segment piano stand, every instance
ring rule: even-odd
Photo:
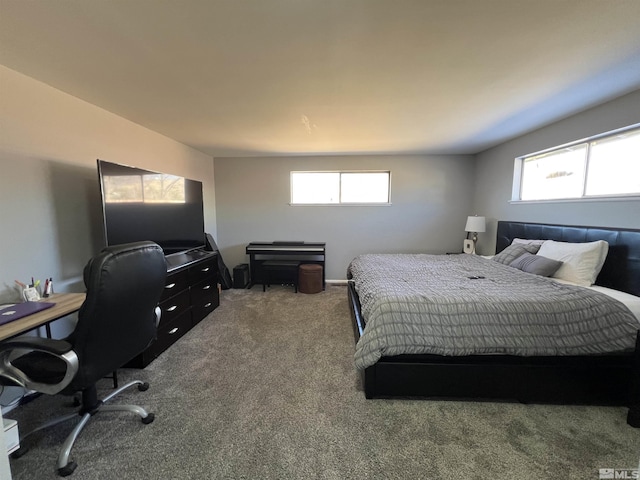
[[[250,258],[250,282],[248,288],[250,288],[255,284],[262,284],[265,292],[267,286],[273,283],[293,284],[296,292],[298,287],[298,268],[300,264],[318,264],[323,267],[322,288],[325,289],[325,243],[297,241],[293,242],[277,241],[275,242],[253,242],[246,246],[246,253]]]

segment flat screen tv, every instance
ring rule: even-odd
[[[119,244],[145,240],[153,241],[162,247],[165,255],[169,255],[203,247],[205,243],[202,182],[185,178],[99,160],[98,170],[102,199],[103,214],[106,242],[109,246]]]

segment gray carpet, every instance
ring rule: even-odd
[[[120,370],[121,382],[135,377],[151,382],[148,392],[129,391],[118,398],[119,403],[138,403],[156,414],[155,422],[146,426],[127,414],[99,413],[82,433],[70,456],[80,465],[71,478],[79,479],[557,479],[598,479],[598,468],[637,468],[640,451],[640,431],[625,425],[625,408],[570,406],[543,406],[497,403],[409,400],[365,400],[353,362],[354,343],[345,287],[331,286],[317,295],[294,294],[290,288],[273,287],[265,294],[260,289],[223,291],[220,307],[144,370]],[[31,449],[24,457],[10,461],[13,475],[16,480],[57,478],[55,472],[58,449],[70,426],[35,434]],[[68,398],[44,396],[6,415],[19,421],[20,430],[68,410]],[[100,392],[109,392],[110,380],[100,383]]]

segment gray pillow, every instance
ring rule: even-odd
[[[494,256],[492,259],[497,262],[502,264],[509,265],[516,259],[526,253],[536,254],[540,248],[540,245],[530,244],[511,244],[502,251]]]
[[[563,262],[547,258],[547,257],[536,255],[529,253],[525,253],[510,264],[510,266],[521,270],[525,272],[547,277],[551,276],[559,269]]]

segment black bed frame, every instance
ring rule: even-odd
[[[627,424],[640,428],[640,335],[639,331],[634,353],[585,356],[550,356],[524,357],[505,355],[442,356],[428,354],[385,357],[363,371],[364,392],[367,398],[412,397],[515,401],[526,403],[578,404],[629,406]],[[605,240],[609,243],[609,253],[596,284],[640,296],[640,230],[555,225],[501,221],[498,224],[496,253],[502,251],[514,238],[539,239],[573,242]],[[367,321],[362,317],[359,299],[353,283],[349,282],[348,290],[356,341],[361,337]]]

